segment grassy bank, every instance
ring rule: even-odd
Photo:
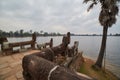
[[[94,63],[95,62],[90,59],[86,58],[84,58],[85,61],[81,67],[80,66],[79,72],[83,73],[95,79],[100,80],[120,80],[120,79],[117,78],[114,74],[107,70],[102,69],[100,70],[95,70],[92,66]]]

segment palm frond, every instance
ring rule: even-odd
[[[93,8],[93,6],[97,4],[98,3],[94,2],[88,7],[87,11],[88,11]]]
[[[92,0],[84,0],[83,3],[87,3]]]
[[[116,23],[116,16],[118,15],[119,9],[117,3],[118,2],[120,2],[120,0],[88,0],[84,0],[84,3],[88,3],[90,1],[92,2],[88,8],[87,11],[88,11],[94,7],[94,5],[100,3],[101,5],[101,11],[99,15],[99,21],[101,25],[105,27],[106,25],[106,27],[110,27],[114,24]]]
[[[119,10],[118,6],[114,5],[111,10],[112,14],[114,15],[118,15]]]

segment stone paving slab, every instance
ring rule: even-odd
[[[0,66],[0,70],[9,66],[9,64],[7,63],[2,64]]]
[[[13,76],[8,77],[4,80],[16,80],[16,78],[13,74]]]
[[[39,50],[29,50],[29,51],[18,53],[12,55],[6,56],[0,56],[0,80],[24,80],[22,73],[22,58],[26,55],[27,55],[31,54],[35,52],[39,52]]]
[[[0,59],[0,65],[5,63],[10,60],[10,61],[14,59],[10,56],[1,56]]]

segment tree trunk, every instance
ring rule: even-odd
[[[106,45],[107,35],[108,27],[104,26],[103,29],[103,33],[101,46],[100,50],[99,55],[95,64],[95,66],[100,67],[98,68],[102,68],[102,64],[105,50],[106,49]]]

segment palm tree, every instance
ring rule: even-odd
[[[100,3],[101,7],[101,10],[99,16],[99,21],[100,23],[103,27],[103,33],[101,46],[100,50],[99,55],[96,62],[94,66],[100,68],[102,67],[102,65],[104,54],[106,47],[107,34],[108,28],[112,26],[112,25],[116,23],[116,17],[119,11],[117,4],[118,1],[119,3],[120,0],[84,0],[85,4],[86,3],[90,1],[92,1],[92,4],[89,6],[88,11],[95,5],[99,3]]]

